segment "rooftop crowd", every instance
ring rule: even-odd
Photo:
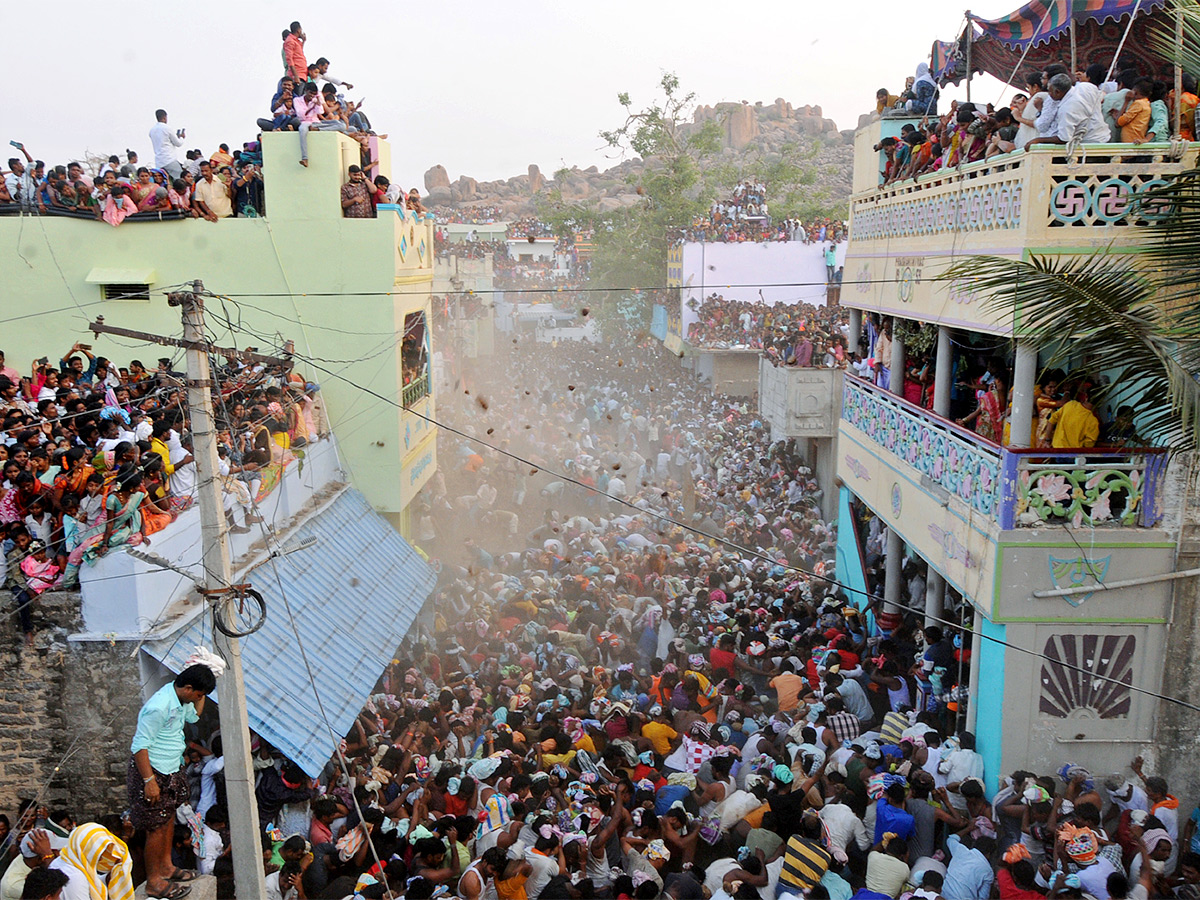
[[[778,364],[797,366],[846,367],[851,361],[848,347],[849,327],[846,312],[837,306],[815,306],[807,303],[769,305],[761,302],[729,300],[714,292],[696,310],[698,320],[689,325],[687,340],[694,345],[722,349],[735,348],[758,349]]]
[[[927,65],[920,64],[915,78],[898,97],[881,88],[877,95],[877,113],[921,118],[919,125],[904,124],[900,138],[885,137],[877,148],[885,153],[884,183],[911,178],[943,169],[1011,153],[1041,144],[1117,143],[1134,145],[1171,141],[1176,104],[1175,89],[1132,68],[1122,69],[1109,81],[1106,67],[1095,63],[1084,71],[1072,74],[1062,65],[1054,64],[1041,71],[1030,71],[1024,76],[1025,92],[1015,94],[1008,107],[952,102],[947,113],[937,115],[937,91]],[[1194,75],[1184,74],[1179,102],[1181,139],[1195,141],[1197,85]]]
[[[0,539],[6,562],[5,585],[12,593],[27,644],[34,643],[37,597],[47,590],[77,588],[81,566],[91,565],[116,547],[148,545],[193,502],[197,478],[183,377],[170,358],[159,359],[152,370],[136,359],[123,366],[93,353],[90,344],[74,343],[59,360],[44,355],[25,375],[7,366],[0,351]],[[252,510],[256,499],[276,486],[284,469],[308,443],[329,433],[318,386],[302,379],[287,365],[264,365],[250,350],[218,360],[221,484],[227,521],[239,533],[259,519]]]
[[[806,224],[793,216],[775,221],[770,217],[765,185],[759,181],[745,180],[735,185],[728,198],[714,201],[707,216],[698,219],[680,233],[679,238],[684,241],[735,242],[768,242],[799,241],[810,243],[830,241],[836,243],[847,239],[846,223],[817,216]]]
[[[379,173],[369,174],[378,162],[372,158],[370,139],[375,133],[361,106],[344,95],[353,85],[329,73],[330,61],[324,56],[309,64],[305,55],[306,34],[298,21],[283,32],[281,52],[283,72],[268,103],[270,115],[257,120],[258,135],[231,152],[228,142],[209,155],[198,149],[186,150],[184,162],[178,159],[179,148],[183,147],[187,130],[171,127],[167,110],[157,109],[149,134],[152,162],[143,165],[136,150],[127,149],[124,159],[114,154],[97,166],[78,161],[49,166],[32,155],[22,142],[10,142],[21,155],[8,159],[0,189],[0,213],[89,216],[117,227],[127,219],[202,218],[212,222],[231,217],[259,217],[265,215],[264,176],[260,136],[263,131],[299,131],[301,165],[308,166],[307,138],[310,131],[339,131],[358,141],[361,148],[360,179],[348,178],[351,190],[342,192],[342,206],[346,217],[372,217],[379,203],[403,204],[409,209],[424,213],[416,187],[406,194]]]
[[[438,205],[431,208],[438,224],[493,224],[506,221],[506,217],[502,208],[498,206],[484,205],[456,208]]]

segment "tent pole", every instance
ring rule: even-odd
[[[1071,18],[1069,26],[1071,55],[1071,71],[1073,75],[1078,71],[1077,49],[1076,30],[1076,23],[1074,18],[1072,9],[1071,14]]]
[[[972,59],[972,40],[971,13],[968,9],[965,13],[966,21],[966,49],[965,53],[966,65],[966,95],[967,103],[971,101]]]
[[[1181,4],[1175,4],[1175,42],[1174,75],[1174,121],[1173,140],[1179,140],[1181,136],[1182,74],[1182,51],[1184,27],[1183,9]]]

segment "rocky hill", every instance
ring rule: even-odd
[[[711,120],[718,122],[722,129],[722,152],[710,165],[742,164],[779,159],[781,151],[789,143],[808,150],[817,142],[820,148],[813,162],[818,171],[814,190],[824,191],[832,202],[844,202],[849,194],[853,162],[852,131],[839,132],[834,122],[823,117],[820,105],[796,107],[779,97],[773,104],[725,103],[698,107],[686,129],[696,128]],[[481,182],[464,174],[452,182],[444,166],[435,165],[424,174],[427,204],[463,208],[488,206],[500,208],[507,219],[535,213],[539,195],[558,187],[565,199],[606,211],[636,204],[639,199],[629,181],[646,166],[643,160],[634,157],[602,171],[598,167],[572,168],[562,174],[559,184],[542,173],[537,165],[529,165],[527,173],[503,180]]]

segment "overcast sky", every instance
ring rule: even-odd
[[[10,40],[5,51],[8,71],[22,73],[21,84],[5,97],[2,139],[23,141],[34,156],[56,164],[90,151],[123,153],[128,146],[149,159],[148,133],[156,106],[168,109],[172,126],[187,128],[187,147],[198,146],[208,155],[224,140],[234,148],[253,137],[281,72],[281,33],[294,18],[305,26],[309,62],[324,55],[334,62],[330,72],[354,83],[350,98],[364,97],[375,130],[391,135],[396,180],[416,186],[427,167],[441,162],[453,179],[464,173],[484,181],[522,173],[533,162],[548,174],[563,165],[607,165],[597,132],[621,123],[617,92],[629,91],[636,105],[650,100],[663,71],[674,71],[701,103],[786,99],[795,105],[819,104],[841,129],[853,128],[881,85],[897,91],[936,39],[950,40],[962,26],[964,0],[925,0],[916,16],[890,0],[744,0],[740,2],[612,0],[604,4],[543,0],[378,3],[365,7],[307,0],[210,6],[112,0],[99,7],[81,0],[60,0],[54,6],[56,22],[104,22],[81,41]],[[1017,0],[980,0],[978,13],[996,17],[1018,6]],[[994,100],[1000,86],[993,80],[977,99]]]

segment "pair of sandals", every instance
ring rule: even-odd
[[[184,869],[176,869],[174,873],[167,878],[168,884],[166,889],[159,893],[152,892],[147,888],[146,896],[155,900],[181,900],[190,893],[191,888],[188,883],[196,880],[200,875],[196,870]]]

